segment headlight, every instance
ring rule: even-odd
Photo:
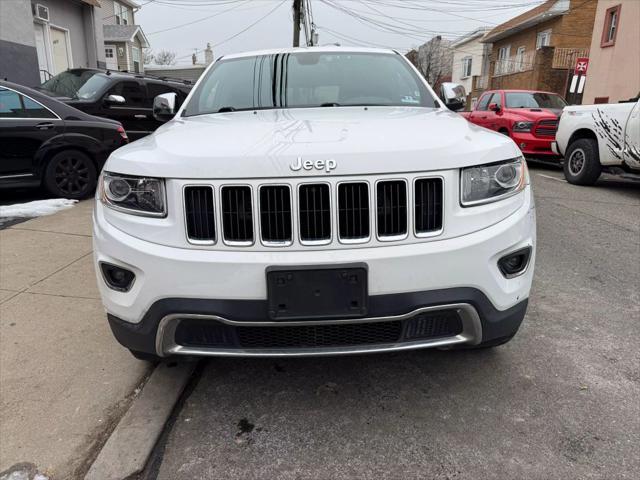
[[[469,206],[492,202],[512,195],[524,189],[528,181],[526,163],[523,158],[519,158],[501,162],[465,168],[461,172],[461,205]]]
[[[520,121],[519,122],[515,122],[513,126],[513,131],[516,132],[529,132],[533,129],[534,122]]]
[[[166,199],[163,179],[120,175],[113,173],[103,172],[100,188],[100,198],[103,204],[113,209],[137,215],[160,217],[166,216]]]

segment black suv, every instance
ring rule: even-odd
[[[89,114],[116,120],[123,125],[132,141],[149,134],[162,124],[154,118],[152,110],[154,98],[158,95],[172,92],[177,94],[177,107],[185,100],[192,86],[190,82],[114,71],[105,71],[94,69],[71,69],[56,75],[36,89]]]

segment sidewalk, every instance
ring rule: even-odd
[[[0,473],[18,463],[31,463],[41,472],[56,480],[80,478],[86,471],[101,445],[124,412],[149,371],[148,365],[135,359],[115,341],[110,332],[97,290],[91,254],[91,214],[93,201],[89,200],[54,215],[31,220],[0,231]]]

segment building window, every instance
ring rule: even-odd
[[[601,47],[606,47],[615,45],[616,37],[620,20],[620,16],[621,4],[619,4],[606,10],[603,31],[601,41]]]
[[[520,72],[525,70],[524,60],[525,48],[524,46],[520,46],[517,50],[515,61],[515,69]]]
[[[116,24],[121,25],[127,25],[130,23],[129,16],[129,8],[124,5],[118,2],[114,2],[114,12],[115,16]]]
[[[609,102],[609,97],[595,97],[594,102],[594,104],[605,104]]]
[[[495,71],[495,75],[500,75],[509,73],[509,63],[510,49],[510,45],[503,47],[499,48],[498,53],[496,66]]]
[[[111,59],[115,57],[114,48],[112,47],[105,47],[105,56],[107,59]]]
[[[546,31],[538,32],[536,40],[536,48],[538,49],[542,47],[549,46],[550,46],[551,32],[551,30],[544,30]]]
[[[462,59],[462,78],[470,77],[472,73],[472,57],[466,57]]]
[[[140,49],[136,47],[132,47],[133,67],[135,72],[137,73],[141,73],[141,64]]]

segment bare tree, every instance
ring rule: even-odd
[[[152,49],[144,49],[143,52],[143,64],[146,65],[152,64],[154,62],[155,56]]]
[[[453,53],[450,41],[444,39],[440,36],[436,36],[418,48],[417,55],[414,55],[414,63],[430,85],[436,90],[440,83],[447,80],[452,74],[453,62]]]
[[[165,50],[160,50],[155,56],[155,63],[159,65],[174,65],[176,62],[176,54],[177,53]]]

